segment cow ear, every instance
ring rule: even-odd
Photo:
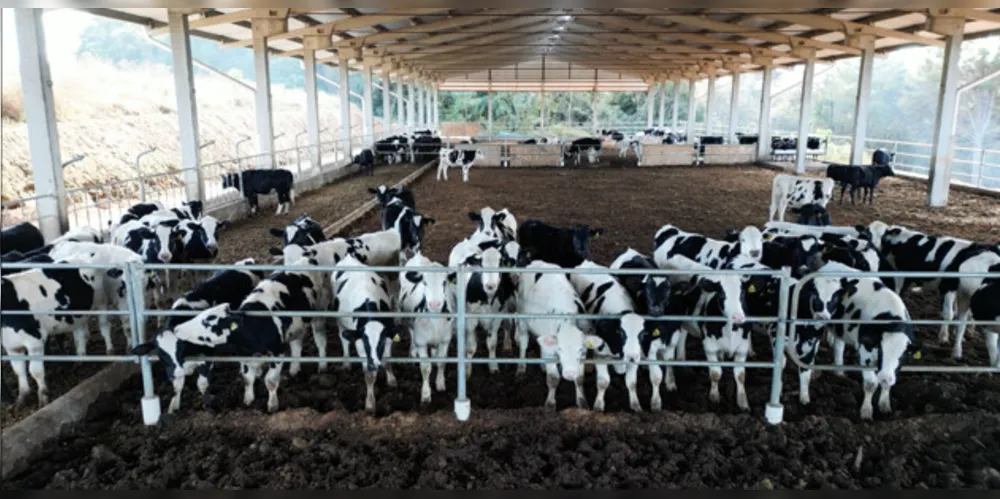
[[[601,348],[605,343],[603,339],[598,336],[594,335],[584,335],[584,343],[587,349],[594,350]]]
[[[273,256],[283,256],[283,251],[280,249],[275,247],[271,247],[270,249],[269,247],[269,254]]]
[[[155,341],[151,341],[138,345],[131,350],[132,355],[149,355],[156,349]]]
[[[447,274],[447,279],[449,283],[454,284],[457,282],[457,273],[455,272],[451,272]]]
[[[107,276],[116,279],[122,276],[124,272],[122,269],[117,268],[107,269],[106,274]]]
[[[404,275],[407,281],[415,284],[420,282],[423,279],[420,273],[412,271],[408,271],[404,273]]]
[[[280,229],[276,228],[270,228],[269,231],[270,234],[276,237],[284,237],[284,231]]]
[[[605,231],[606,230],[602,228],[599,228],[595,229],[591,229],[589,232],[590,236],[592,239],[596,239],[603,235]]]
[[[703,291],[709,293],[716,292],[719,287],[716,282],[706,279],[699,279],[698,283],[698,287]]]
[[[372,194],[376,194],[379,192],[374,188],[369,188],[371,187],[367,188],[367,191]]]
[[[360,331],[356,330],[341,330],[341,337],[346,341],[355,341],[360,339],[361,335]]]
[[[424,217],[422,225],[425,226],[435,225],[436,221],[435,219],[431,217]]]

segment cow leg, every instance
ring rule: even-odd
[[[529,330],[526,323],[522,321],[518,321],[519,323],[516,328],[518,336],[519,357],[522,361],[517,365],[516,372],[517,375],[523,375],[526,371],[526,365],[523,361],[526,357],[526,353],[528,346],[529,334]]]
[[[710,381],[711,383],[709,397],[711,402],[716,404],[720,402],[719,382],[722,375],[722,368],[717,366],[709,366]],[[718,362],[718,346],[714,339],[706,337],[703,342],[707,362]]]
[[[370,413],[374,413],[376,404],[375,391],[375,384],[378,372],[365,369],[364,377],[365,379],[366,388],[365,411]]]
[[[593,410],[600,412],[605,412],[605,394],[607,389],[610,384],[610,376],[608,364],[595,364],[596,378],[596,384],[597,388]]]
[[[733,371],[736,387],[736,394],[737,404],[740,409],[744,411],[748,411],[749,407],[745,385],[745,380],[746,376],[745,367],[741,366],[735,366]],[[747,361],[748,346],[750,342],[749,339],[745,339],[738,345],[734,355],[734,361],[740,363]]]
[[[465,354],[467,358],[473,358],[478,347],[477,342],[476,330],[479,321],[475,320],[470,321],[466,320],[466,336],[465,340],[466,346],[466,350]],[[466,378],[469,379],[473,369],[474,364],[468,364],[466,367]]]
[[[629,401],[631,410],[635,412],[642,412],[642,409],[637,392],[637,383],[638,365],[634,364],[628,364],[625,375],[626,384],[629,394]]]
[[[819,338],[802,341],[798,346],[798,350],[804,354],[799,358],[802,363],[812,366],[815,362],[815,357],[818,351],[819,343]],[[800,381],[799,396],[801,405],[809,405],[811,401],[810,396],[810,384],[813,370],[799,367],[799,374]]]
[[[21,405],[25,402],[26,398],[31,392],[32,389],[28,380],[27,361],[21,360],[10,360],[10,365],[17,378],[18,384],[18,389],[17,404]],[[8,355],[23,355],[27,354],[27,349],[23,347],[11,347],[3,346]]]
[[[383,355],[383,367],[385,371],[386,382],[388,386],[394,388],[398,386],[397,378],[395,376],[391,362],[386,362],[391,359],[393,342],[391,338],[385,340],[385,343]]]
[[[120,315],[120,327],[125,338],[126,346],[126,351],[131,351],[133,346],[131,326],[127,315]],[[127,301],[123,299],[118,299],[118,310],[122,312],[128,312],[128,306]],[[113,346],[108,338],[106,341],[107,350],[109,355],[113,353]]]
[[[872,402],[873,396],[878,386],[877,375],[873,370],[864,370],[862,372],[864,395],[862,406],[860,410],[860,418],[863,420],[871,420],[873,416],[873,411]],[[869,367],[877,362],[878,354],[878,350],[869,350],[863,346],[859,346],[858,352],[859,358],[859,364],[865,367]]]
[[[655,412],[662,410],[662,400],[660,390],[661,384],[663,380],[663,375],[661,366],[657,365],[648,365],[649,373],[649,379],[651,386],[650,410]],[[651,349],[649,354],[646,360],[657,360],[659,350]]]
[[[420,363],[420,372],[422,377],[421,398],[421,404],[426,405],[431,402],[431,390],[429,380],[432,368],[431,362],[426,360],[428,357],[428,349],[427,345],[418,345],[413,348],[411,354],[413,356],[422,359]]]
[[[513,350],[512,339],[513,335],[515,334],[513,330],[515,323],[513,320],[505,319],[501,323],[501,328],[503,339],[502,347],[505,352],[510,352]],[[507,327],[502,326],[506,322]]]
[[[351,356],[350,344],[348,340],[344,339],[342,335],[338,335],[341,339],[343,357],[347,358]],[[350,360],[346,360],[342,362],[341,369],[344,370],[349,370],[351,365]],[[358,350],[358,354],[361,355],[362,350]]]
[[[682,361],[686,360],[686,340],[689,333],[682,328],[677,333],[677,343],[675,355],[675,359]]]
[[[317,349],[318,356],[323,357],[327,357],[327,351],[328,339],[326,329],[325,318],[314,318],[312,324],[312,337]],[[320,361],[317,368],[318,372],[323,372],[327,370],[328,362],[324,361]]]
[[[260,363],[241,363],[241,368],[244,381],[244,397],[243,401],[245,406],[251,406],[255,399],[254,388],[254,384],[261,371],[261,367]]]
[[[548,389],[547,397],[544,406],[547,409],[556,409],[556,390],[560,382],[560,377],[557,364],[554,362],[545,363],[546,380]]]
[[[574,381],[576,405],[579,409],[583,409],[585,410],[589,409],[589,405],[583,388],[585,377],[583,373],[579,374]]]
[[[500,323],[501,321],[497,319],[488,319],[487,334],[486,343],[488,351],[488,356],[491,360],[495,360],[497,357],[497,347]],[[490,373],[497,373],[499,370],[499,365],[495,362],[491,362],[488,367]]]
[[[440,360],[437,364],[435,391],[442,392],[446,390],[446,382],[445,375],[446,363]],[[440,359],[447,358],[450,341],[439,344],[435,349],[435,355]]]
[[[957,291],[953,291],[943,293],[942,298],[942,310],[941,314],[943,320],[949,321],[954,319],[955,313],[956,299]],[[948,324],[941,324],[938,339],[939,344],[947,344],[950,336]]]
[[[834,355],[834,365],[839,366],[844,366],[844,352],[846,344],[840,337],[834,337],[833,345]],[[838,370],[833,372],[834,374],[841,377],[846,377],[846,371]]]
[[[179,410],[181,401],[181,396],[187,376],[183,373],[178,376],[176,372],[172,383],[174,392],[169,404],[167,413],[172,414]]]
[[[988,351],[990,364],[989,365],[993,367],[1000,367],[1000,342],[1000,332],[994,331],[985,331],[986,346]]]
[[[970,305],[971,297],[963,293],[957,293],[957,304],[959,324],[956,331],[955,343],[953,347],[953,358],[959,361],[962,357],[962,349],[964,336],[967,330],[969,317],[971,313]]]
[[[468,181],[468,173],[471,167],[471,165],[463,165],[462,167],[463,183],[467,183]]]
[[[672,392],[677,390],[676,380],[673,366],[669,365],[665,367],[664,374],[664,384],[667,391]],[[666,361],[671,361],[676,359],[676,354],[678,349],[676,341],[671,345],[666,346],[663,353],[663,359]]]
[[[277,393],[280,382],[283,363],[281,362],[272,362],[268,371],[265,376],[265,383],[268,393],[267,411],[271,413],[276,412],[279,407],[279,402]]]
[[[49,395],[47,385],[45,379],[45,371],[43,361],[39,360],[31,360],[28,364],[29,371],[32,377],[35,381],[38,388],[38,406],[43,407],[49,403]],[[31,342],[26,345],[28,355],[35,356],[39,356],[44,355],[44,343],[39,342]]]
[[[85,320],[84,323],[76,327],[73,332],[75,349],[76,355],[81,356],[86,354],[86,347],[88,332]]]
[[[202,396],[203,408],[210,409],[214,406],[212,396],[208,391],[210,384],[210,378],[212,367],[212,363],[207,362],[198,366],[197,371],[198,372],[197,385],[199,391]]]
[[[303,346],[303,342],[301,338],[288,340],[292,359],[298,359],[302,357]],[[290,365],[289,374],[292,378],[296,376],[301,372],[301,362],[292,362]],[[269,369],[268,373],[270,373]]]
[[[845,192],[847,188],[847,184],[845,183],[841,183],[840,196],[839,200],[839,204],[842,205]]]
[[[106,315],[98,315],[98,321],[100,333],[104,341],[106,349],[106,353],[110,355],[114,353],[113,343],[112,342],[111,335],[110,318]],[[105,309],[105,306],[98,305],[99,309]]]
[[[251,215],[255,215],[257,213],[258,205],[258,198],[257,194],[248,194],[247,199],[250,206]]]

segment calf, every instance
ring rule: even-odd
[[[872,152],[872,161],[873,165],[878,166],[889,166],[893,163],[896,152],[888,152],[882,149],[878,149]]]
[[[983,280],[979,287],[973,293],[969,301],[969,312],[974,320],[981,321],[1000,322],[1000,312],[996,305],[1000,300],[1000,278],[990,277]],[[999,325],[981,325],[985,330],[985,338],[991,367],[1000,368],[1000,329]],[[1000,265],[993,265],[988,268],[989,273],[1000,274]]]
[[[851,203],[855,205],[855,194],[858,189],[862,189],[862,203],[867,195],[870,205],[873,201],[874,191],[881,179],[887,176],[893,176],[894,172],[889,165],[860,166],[830,165],[827,169],[827,177],[839,183],[841,187],[839,204],[843,204],[844,193],[849,188]]]
[[[169,211],[175,215],[178,219],[185,220],[198,220],[202,218],[203,212],[203,205],[202,201],[190,201],[192,202],[185,201],[178,207],[171,208]]]
[[[798,218],[795,222],[803,225],[816,226],[828,226],[832,224],[830,214],[826,208],[819,204],[808,204],[803,206],[799,209]]]
[[[5,253],[11,251],[18,251],[26,253],[45,246],[45,242],[44,237],[39,229],[29,222],[22,222],[12,226],[0,230],[0,253]]]
[[[517,229],[517,240],[520,244],[521,250],[527,259],[541,260],[567,268],[575,267],[590,257],[589,253],[591,241],[606,233],[604,228],[592,228],[585,224],[578,224],[570,228],[555,227],[538,220],[528,219]]]
[[[547,376],[548,394],[545,403],[545,408],[556,409],[555,393],[560,381],[560,367],[562,378],[575,384],[577,407],[586,409],[588,405],[583,389],[584,376],[581,362],[586,356],[588,350],[601,348],[603,341],[600,337],[585,333],[591,329],[591,322],[584,319],[574,319],[567,317],[556,317],[545,319],[518,319],[517,330],[521,347],[521,359],[525,358],[526,349],[529,333],[535,337],[539,345],[541,358],[557,360],[558,364],[550,362],[544,365]],[[558,315],[586,313],[585,308],[569,279],[557,273],[522,274],[518,282],[517,296],[518,312],[522,314],[549,314]],[[534,261],[527,265],[527,269],[555,269],[556,265],[540,261]]]
[[[564,160],[567,161],[575,158],[575,164],[580,165],[580,155],[586,152],[589,164],[594,164],[598,161],[601,148],[601,140],[593,137],[586,137],[574,140],[565,148],[564,155]]]
[[[248,203],[252,214],[256,214],[258,207],[258,195],[276,192],[278,200],[276,215],[287,213],[294,200],[294,178],[292,173],[285,169],[272,169],[268,170],[253,169],[235,173],[229,173],[222,175],[222,188],[232,188],[240,190]]]
[[[64,313],[68,311],[87,311],[93,309],[96,283],[102,278],[102,274],[121,275],[121,270],[115,269],[104,271],[92,268],[74,268],[54,269],[34,269],[0,277],[0,309],[6,312],[18,311],[33,312],[29,315],[0,315],[0,342],[8,355],[44,355],[47,338],[52,335],[73,332],[76,338],[85,338],[88,316]],[[49,400],[43,361],[33,360],[28,363],[22,360],[11,360],[10,365],[18,380],[18,391],[17,402],[22,405],[31,391],[28,379],[29,370],[38,387],[38,406],[45,406]],[[91,263],[89,255],[77,254],[55,262],[81,265]]]
[[[64,260],[78,254],[87,255],[92,263],[117,266],[117,272],[107,272],[93,283],[94,294],[93,305],[96,310],[107,310],[113,308],[123,312],[129,308],[127,297],[127,289],[131,284],[125,277],[121,268],[131,263],[136,264],[141,263],[141,257],[128,249],[110,244],[65,242],[54,247],[48,256],[55,260]],[[106,314],[98,316],[99,328],[106,347],[106,352],[110,355],[114,353],[109,318]],[[160,283],[154,271],[146,271],[141,278],[144,293],[153,293]],[[131,329],[127,315],[119,315],[120,326],[125,337],[128,349],[132,347]],[[86,347],[86,338],[77,336],[75,340],[78,355],[84,355]]]
[[[123,224],[127,222],[140,219],[152,213],[165,210],[163,204],[158,201],[153,201],[146,203],[139,203],[134,205],[127,209],[125,214],[119,220],[118,224]],[[109,225],[111,225],[111,221],[109,219]]]
[[[776,217],[780,221],[784,221],[785,211],[790,208],[796,210],[808,204],[818,204],[825,208],[832,196],[834,185],[833,179],[822,179],[781,174],[774,177],[772,188],[772,198],[769,213],[769,220],[774,221]]]
[[[674,291],[674,299],[680,301],[679,308],[685,312],[679,315],[725,318],[726,322],[685,321],[676,347],[681,351],[685,348],[686,336],[690,334],[701,338],[707,361],[717,361],[721,358],[732,358],[739,363],[745,362],[750,348],[749,328],[744,327],[745,315],[745,292],[740,277],[733,275],[698,275],[711,268],[680,255],[676,255],[659,264],[663,268],[691,271],[687,279],[679,279],[679,288]],[[745,368],[735,366],[733,370],[737,391],[737,405],[744,411],[749,409],[745,388]],[[723,368],[714,366],[709,368],[711,384],[709,398],[714,403],[720,402],[719,385]]]
[[[402,270],[399,274],[400,287],[398,304],[400,312],[411,312],[450,313],[455,311],[455,283],[456,277],[454,272],[445,272],[445,267],[418,253],[406,262],[405,267],[434,267],[442,272]],[[454,335],[454,317],[408,317],[401,320],[411,331],[411,357],[415,358],[428,359],[430,347],[439,359],[447,357],[449,345]],[[429,380],[432,366],[429,361],[420,362],[420,370],[423,381],[421,392],[421,404],[431,403],[431,391]],[[438,362],[435,390],[442,393],[445,389],[445,362]]]
[[[103,243],[103,238],[101,232],[94,228],[87,226],[83,226],[69,231],[54,240],[49,244],[56,245],[62,242],[80,242]]]
[[[453,166],[460,166],[462,170],[463,183],[468,182],[468,171],[476,160],[481,160],[485,158],[485,153],[481,150],[461,150],[446,148],[442,148],[439,152],[439,160],[437,174],[437,180],[448,180],[447,169]]]
[[[381,207],[385,207],[390,202],[394,199],[399,199],[403,206],[407,206],[415,210],[415,199],[413,193],[404,186],[400,185],[396,187],[388,187],[384,185],[380,185],[375,188],[368,188],[368,192],[375,195]]]
[[[890,390],[903,363],[910,358],[920,358],[920,344],[914,334],[909,312],[898,294],[887,287],[876,278],[864,277],[841,277],[839,305],[833,318],[867,321],[893,321],[887,324],[876,324],[860,323],[832,325],[835,366],[843,365],[844,346],[849,344],[857,350],[859,365],[866,367],[877,367],[877,371],[867,370],[862,371],[864,397],[860,412],[861,420],[871,420],[873,415],[872,398],[877,388],[881,388],[878,404],[881,412],[891,413]],[[821,269],[841,272],[854,270],[840,263],[828,263]]]
[[[403,136],[392,136],[376,141],[374,145],[375,153],[377,158],[389,164],[401,163],[404,151],[406,150],[409,139]]]
[[[738,255],[754,260],[759,260],[762,254],[763,238],[759,229],[753,226],[748,226],[738,233],[737,241],[731,242],[717,240],[698,234],[686,232],[673,225],[668,224],[661,227],[654,235],[654,250],[653,257],[655,262],[662,267],[665,261],[676,255],[680,255],[717,270]]]
[[[335,293],[333,303],[333,310],[339,312],[353,312],[359,315],[338,317],[337,321],[340,331],[342,345],[345,356],[349,354],[352,342],[357,355],[364,358],[363,368],[366,386],[365,410],[373,413],[375,409],[375,397],[374,386],[379,368],[383,366],[383,362],[391,358],[392,343],[400,341],[399,330],[391,318],[365,316],[366,313],[390,312],[392,308],[386,281],[377,273],[370,271],[354,271],[336,270],[331,277]],[[337,263],[337,267],[364,267],[363,263],[353,257],[349,256]],[[391,387],[397,387],[397,382],[390,364],[385,364],[386,384]]]
[[[439,153],[442,148],[443,141],[440,137],[431,136],[428,134],[416,134],[412,141],[411,154],[411,162],[427,162],[439,157]]]
[[[268,229],[271,235],[282,239],[283,247],[292,244],[306,246],[318,243],[327,240],[322,227],[316,220],[314,220],[304,213],[282,229],[274,228]]]
[[[482,269],[495,269],[511,265],[509,261],[505,261],[502,242],[494,239],[488,240],[466,239],[455,245],[449,254],[448,267],[467,269],[455,286],[464,286],[467,313],[503,313],[507,307],[511,292],[511,278],[497,271],[486,271]],[[466,356],[474,356],[478,346],[476,332],[480,328],[486,332],[489,358],[495,360],[497,343],[503,320],[494,318],[467,318],[466,323]],[[490,363],[488,368],[491,373],[498,372],[499,366],[495,363]],[[520,344],[522,351],[526,351],[526,343]],[[465,371],[468,378],[471,374],[471,367]],[[524,370],[518,365],[518,374]]]
[[[504,242],[515,241],[517,238],[517,223],[515,218],[506,207],[498,212],[488,206],[483,208],[478,212],[468,212],[469,219],[477,224],[476,232],[480,233],[487,238],[501,239]]]
[[[367,176],[373,176],[373,169],[375,158],[375,156],[370,149],[365,149],[353,158],[353,162],[359,165],[361,171],[367,172]]]
[[[197,386],[203,398],[203,405],[207,408],[211,406],[208,390],[212,363],[187,359],[214,354],[214,348],[179,339],[178,335],[191,337],[185,328],[199,324],[190,324],[196,316],[168,316],[165,328],[151,340],[134,348],[131,352],[136,355],[151,355],[155,353],[163,365],[167,379],[172,381],[174,392],[168,407],[168,413],[175,413],[180,407],[181,397],[186,377],[197,370],[198,375]],[[263,272],[239,269],[230,269],[217,272],[204,282],[196,286],[174,302],[170,310],[198,312],[224,304],[236,309],[263,277]],[[250,258],[235,262],[235,265],[254,265],[254,259]],[[218,318],[210,314],[200,318],[211,322]]]
[[[411,256],[420,252],[424,238],[424,228],[436,224],[434,218],[423,215],[404,205],[398,212],[390,226],[383,230],[396,232],[400,240],[399,263],[401,266],[407,256]],[[387,216],[391,216],[401,204],[394,201],[388,205],[383,213]]]
[[[597,315],[617,315],[616,319],[598,319],[593,321],[597,334],[602,341],[599,347],[595,349],[595,354],[600,357],[617,359],[625,362],[614,365],[616,373],[625,375],[631,410],[638,412],[642,411],[636,390],[637,383],[638,363],[643,355],[640,340],[643,327],[636,328],[632,322],[625,323],[624,315],[635,312],[635,306],[627,290],[609,274],[574,273],[569,275],[570,281],[585,307],[587,313]],[[605,393],[611,380],[607,364],[597,364],[595,368],[597,375],[597,392],[594,404],[594,410],[603,412],[605,407]],[[586,259],[576,268],[590,270],[598,270],[606,268]]]
[[[158,226],[155,230],[145,225],[139,221],[133,220],[118,226],[111,235],[110,243],[124,247],[139,255],[144,263],[153,264],[166,264],[171,262],[173,255],[170,246],[176,247],[179,242],[176,238],[171,237],[173,233],[173,227],[167,226]],[[165,295],[165,290],[158,288],[153,291],[153,304],[158,306]]]
[[[887,226],[881,236],[881,251],[884,261],[885,270],[917,272],[954,272],[969,259],[985,252],[998,252],[997,248],[967,240],[944,236],[935,236],[912,230],[899,226]],[[954,319],[956,300],[959,284],[959,278],[930,279],[908,278],[899,279],[883,278],[884,282],[892,287],[896,293],[903,294],[911,285],[920,284],[923,290],[938,290],[941,295],[942,317],[945,321]],[[941,324],[939,332],[938,342],[945,345],[949,340],[949,324]],[[961,353],[960,347],[956,352]]]

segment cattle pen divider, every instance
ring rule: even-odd
[[[577,268],[510,268],[387,266],[367,266],[357,267],[276,265],[190,264],[174,265],[131,262],[125,265],[48,263],[13,263],[3,265],[12,269],[63,268],[123,269],[127,280],[128,310],[61,310],[50,312],[0,310],[0,315],[60,314],[129,316],[133,346],[147,341],[146,319],[150,317],[194,316],[202,311],[146,310],[142,277],[147,270],[178,270],[201,271],[244,270],[307,272],[324,272],[324,286],[333,271],[390,273],[413,272],[456,273],[456,282],[461,283],[466,274],[486,273],[535,274],[588,274],[682,276],[718,276],[727,275],[775,277],[781,279],[777,316],[746,318],[746,327],[753,323],[777,323],[772,352],[786,352],[786,333],[793,339],[796,324],[816,322],[789,316],[789,303],[797,303],[801,285],[791,292],[793,282],[800,284],[819,276],[842,277],[1000,277],[997,273],[821,271],[794,281],[788,266],[778,270],[712,270]],[[465,353],[466,335],[465,325],[467,318],[521,319],[547,319],[568,318],[585,319],[618,318],[617,314],[557,314],[467,313],[464,286],[456,286],[456,311],[452,313],[406,312],[362,312],[307,311],[241,312],[247,316],[318,318],[348,317],[362,315],[374,318],[455,318],[456,356],[430,359],[389,357],[385,363],[414,364],[424,362],[457,364],[455,415],[461,422],[468,419],[472,408],[467,396],[466,371],[470,364],[548,364],[556,362],[556,358],[468,358]],[[0,355],[0,361],[105,362],[134,362],[140,364],[143,383],[142,413],[145,425],[156,425],[160,418],[160,401],[154,390],[151,360],[147,355],[5,355]],[[782,387],[783,355],[775,355],[771,362],[698,361],[678,360],[641,360],[635,364],[648,366],[772,368],[770,399],[764,411],[767,422],[775,426],[783,421],[783,407],[780,400]],[[274,363],[365,362],[366,358],[347,356],[340,357],[230,356],[191,356],[187,361]],[[941,372],[964,373],[1000,372],[1000,367],[946,366],[903,366],[903,372]],[[642,316],[646,320],[705,322],[728,322],[724,317],[678,315]],[[788,355],[799,368],[816,370],[855,371],[876,369],[872,367],[803,364],[795,355]],[[831,319],[823,322],[829,324],[886,324],[900,322],[888,320]],[[955,324],[961,321],[955,319],[909,321],[913,325]],[[614,364],[621,360],[605,359],[582,359],[583,364]],[[968,321],[969,325],[1000,325],[1000,321]]]

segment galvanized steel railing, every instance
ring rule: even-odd
[[[142,344],[147,338],[145,327],[148,317],[195,316],[201,311],[148,310],[145,305],[142,277],[147,270],[177,270],[210,271],[234,269],[272,271],[276,270],[320,272],[327,274],[335,270],[398,273],[402,271],[429,272],[454,272],[460,284],[468,273],[538,273],[638,275],[757,275],[781,279],[777,316],[747,318],[746,323],[777,323],[773,347],[773,360],[769,362],[642,360],[637,364],[647,366],[771,368],[772,374],[770,398],[764,415],[770,424],[779,424],[784,416],[781,402],[783,359],[786,351],[785,336],[794,337],[796,324],[817,322],[789,316],[789,303],[797,303],[801,286],[790,292],[793,281],[789,267],[781,270],[709,270],[705,271],[589,268],[504,268],[488,269],[472,268],[375,266],[359,267],[256,265],[174,265],[131,263],[124,266],[88,264],[81,267],[102,269],[123,268],[128,282],[128,310],[57,311],[61,314],[129,316],[133,345]],[[530,319],[578,318],[583,319],[616,318],[615,314],[555,314],[471,313],[467,311],[464,286],[456,286],[456,309],[454,313],[407,312],[377,312],[367,313],[319,311],[247,312],[248,316],[327,318],[358,316],[400,318],[453,318],[455,322],[456,356],[430,360],[457,365],[455,411],[459,420],[467,420],[470,411],[465,372],[473,364],[548,364],[556,361],[551,358],[526,359],[514,358],[471,358],[466,356],[466,321],[473,318]],[[139,362],[143,379],[143,412],[145,424],[155,424],[159,419],[160,403],[154,389],[150,357],[134,355],[0,355],[0,360],[36,360],[58,362]],[[362,363],[366,359],[346,354],[340,357],[232,356],[191,357],[189,361],[234,362],[287,362],[302,363],[339,362]],[[892,277],[1000,277],[1000,274],[977,273],[833,272],[808,275],[797,282],[801,284],[820,275],[859,277],[883,276]],[[1000,372],[999,367],[949,366],[904,366],[902,370],[908,372],[959,372],[963,373]],[[644,319],[702,322],[728,322],[724,317],[683,316],[645,316]],[[874,368],[857,366],[805,365],[792,355],[788,355],[798,367],[815,370],[855,371]],[[76,268],[81,266],[61,264],[22,264],[4,264],[5,268]],[[428,359],[391,357],[385,363],[415,364]],[[910,321],[913,325],[956,324],[961,321],[956,319],[951,321],[929,320]],[[888,323],[893,321],[832,320],[822,322],[830,324],[863,323]],[[606,364],[623,362],[615,359],[584,359],[582,364]],[[968,325],[1000,325],[996,322],[969,320]],[[2,311],[0,315],[27,315],[34,312]]]

